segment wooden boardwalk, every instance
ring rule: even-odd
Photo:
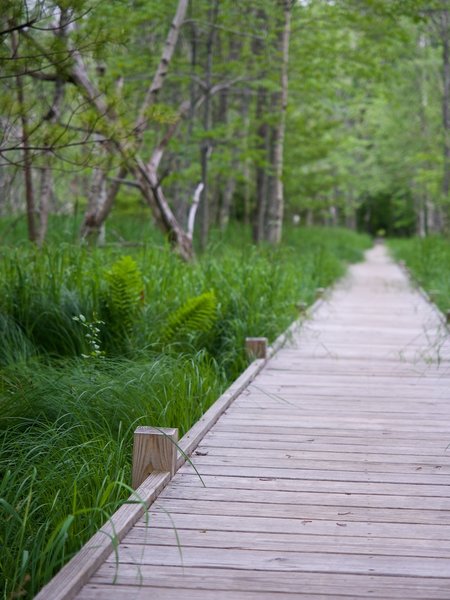
[[[450,599],[450,349],[446,329],[435,310],[420,294],[411,289],[403,272],[387,258],[385,249],[379,245],[368,253],[366,262],[352,267],[347,278],[322,305],[311,321],[307,322],[224,414],[194,452],[193,460],[205,483],[205,488],[190,464],[185,464],[152,506],[147,520],[143,518],[76,596],[77,600],[209,599],[230,600],[375,598],[380,599]]]

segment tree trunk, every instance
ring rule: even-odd
[[[22,133],[21,137],[23,161],[24,184],[25,190],[28,237],[31,242],[37,242],[36,214],[32,175],[32,164],[31,155],[29,147],[29,129],[27,115],[27,111],[25,104],[24,91],[22,78],[19,74],[15,77],[16,85],[17,101],[19,106],[21,127]],[[14,59],[19,59],[19,40],[17,31],[13,31],[11,35],[13,55]]]
[[[36,240],[40,248],[43,245],[46,237],[48,226],[48,216],[51,196],[53,192],[53,179],[51,166],[46,166],[42,169],[41,176],[40,201],[39,206],[39,229]]]
[[[443,33],[442,40],[443,44],[442,53],[443,63],[442,67],[443,75],[442,120],[443,120],[444,140],[443,154],[444,162],[444,166],[442,190],[445,202],[449,203],[450,181],[450,41],[449,37],[450,33],[450,15],[448,11],[443,11],[442,19],[443,21]]]
[[[288,75],[289,45],[291,25],[291,19],[292,5],[291,0],[282,0],[282,4],[284,12],[284,26],[282,31],[281,40],[282,67],[281,74],[281,88],[279,105],[280,109],[279,121],[275,130],[274,153],[274,185],[268,207],[268,215],[266,235],[268,241],[272,244],[277,244],[281,241],[284,207],[283,183],[282,179],[283,173],[283,158],[286,116],[288,97]]]
[[[179,0],[177,7],[176,13],[170,27],[165,43],[159,64],[148,89],[137,118],[135,128],[136,136],[140,142],[143,134],[148,125],[148,114],[151,107],[156,101],[163,86],[179,37],[181,27],[185,19],[189,3],[189,0]],[[108,191],[104,204],[100,206],[95,214],[90,213],[86,213],[82,229],[84,231],[94,226],[100,231],[102,225],[106,220],[111,210],[118,192],[120,188],[121,182],[126,176],[128,170],[125,161],[119,170],[114,180]],[[108,114],[107,107],[104,106],[105,113],[100,114]],[[86,80],[83,85],[86,91]],[[90,96],[92,101],[92,95],[88,92],[88,97]]]
[[[81,234],[82,239],[93,245],[103,245],[105,238],[105,222],[104,220],[99,224],[96,217],[104,206],[107,200],[106,175],[105,170],[95,166],[91,179],[90,187],[88,195],[88,203],[82,227]]]
[[[253,239],[255,243],[259,243],[263,241],[265,236],[265,221],[267,204],[268,186],[268,178],[265,165],[261,163],[268,158],[269,146],[269,127],[266,121],[267,95],[265,88],[259,87],[257,92],[256,115],[256,119],[259,124],[257,131],[257,136],[259,141],[258,146],[261,155],[260,162],[256,168],[256,203],[253,224]]]
[[[200,207],[201,209],[201,228],[200,243],[202,250],[205,250],[208,242],[210,220],[209,201],[208,174],[208,163],[212,148],[211,140],[207,135],[211,128],[211,116],[212,111],[211,100],[212,76],[213,54],[213,49],[216,36],[216,25],[219,9],[219,0],[215,0],[214,6],[210,11],[210,30],[207,41],[206,50],[205,79],[205,95],[203,120],[204,138],[201,145],[200,155],[201,157],[201,173],[203,188]]]
[[[236,179],[233,174],[238,167],[236,160],[233,160],[231,166],[231,175],[227,178],[223,193],[219,214],[219,224],[221,231],[225,231],[225,230],[229,223],[232,203],[236,187]]]

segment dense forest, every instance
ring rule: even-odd
[[[109,214],[148,208],[148,216],[187,261],[193,254],[192,243],[206,249],[211,228],[225,229],[231,219],[251,224],[254,241],[280,242],[283,219],[309,224],[345,225],[374,233],[401,234],[440,232],[446,229],[450,180],[450,6],[448,0],[303,0],[196,1],[118,0],[112,3],[88,0],[72,0],[65,2],[8,0],[2,3],[0,59],[2,65],[0,114],[2,122],[0,185],[0,210],[12,229],[26,213],[29,239],[44,244],[51,214],[78,216],[80,238],[101,244]]]
[[[4,600],[33,597],[130,495],[132,434],[136,426],[177,427],[182,436],[246,367],[245,337],[263,336],[272,341],[315,300],[317,288],[329,287],[345,273],[346,264],[360,260],[374,236],[398,238],[389,242],[394,255],[407,261],[416,278],[433,292],[441,308],[447,308],[450,291],[448,230],[450,225],[450,0],[67,0],[2,0],[0,8],[0,485],[0,591]]]

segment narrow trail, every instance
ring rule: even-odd
[[[151,508],[149,516],[138,523],[77,596],[77,600],[209,599],[228,600],[377,598],[410,600],[450,599],[450,341],[435,309],[417,292],[412,289],[403,272],[388,257],[384,247],[377,246],[368,252],[366,261],[355,266],[314,315],[275,356],[207,434],[192,457],[206,487],[188,463],[182,467]]]

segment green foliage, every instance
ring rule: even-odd
[[[433,299],[442,311],[446,312],[450,307],[450,243],[448,238],[436,235],[425,238],[415,238],[407,240],[390,240],[389,245],[396,259],[404,260],[419,284],[427,291],[432,293]]]
[[[218,316],[217,311],[217,299],[214,291],[209,291],[198,296],[187,300],[184,304],[168,317],[167,322],[163,330],[162,339],[162,343],[170,343],[176,340],[182,340],[191,334],[208,333],[212,328]]]
[[[127,337],[131,337],[140,310],[143,302],[144,286],[142,275],[135,260],[130,256],[123,256],[113,264],[111,268],[106,272],[105,277],[107,284],[107,289],[105,297],[106,307],[106,315],[107,327],[111,329],[116,336],[123,335]]]
[[[363,198],[357,211],[357,221],[359,229],[367,232],[374,236],[382,229],[389,236],[408,236],[414,233],[416,226],[416,216],[410,191],[408,190],[393,190],[389,192],[380,193],[376,195]]]
[[[171,357],[160,355],[142,361],[112,360],[93,361],[73,360],[51,366],[36,361],[20,366],[13,365],[0,373],[1,409],[0,422],[0,588],[3,592],[2,598],[32,597],[39,589],[106,520],[130,494],[130,461],[133,431],[136,426],[151,423],[161,427],[177,423],[182,434],[198,419],[220,393],[223,381],[214,363],[201,357]]]

